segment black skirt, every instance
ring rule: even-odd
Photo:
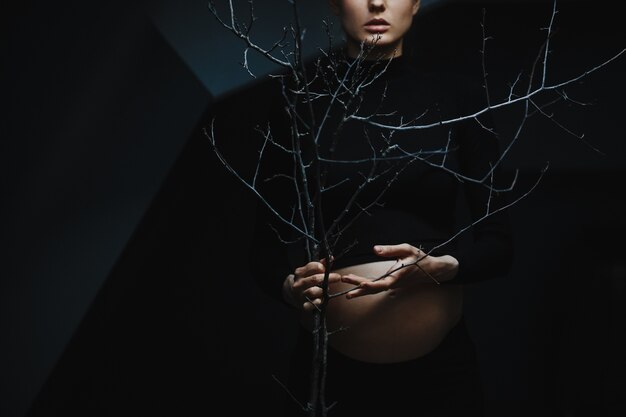
[[[361,417],[376,416],[393,417],[397,416],[442,417],[475,417],[484,415],[484,401],[481,381],[474,344],[467,331],[465,322],[462,317],[436,348],[427,354],[413,360],[382,364],[359,361],[346,356],[330,347],[328,351],[327,369],[326,406],[335,403],[328,412],[328,417],[357,416]],[[291,393],[302,405],[309,400],[312,336],[301,326],[296,347],[291,359],[288,386]],[[285,395],[283,416],[305,416],[306,412],[289,396]]]

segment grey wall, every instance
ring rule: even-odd
[[[153,1],[148,5],[150,16],[164,36],[193,72],[216,98],[249,84],[255,80],[239,63],[244,61],[245,43],[221,25],[208,8],[206,0],[186,1],[183,8],[179,2],[169,0]],[[329,23],[333,47],[343,43],[343,35],[338,20],[331,12],[326,0],[320,1],[299,1],[298,7],[302,27],[307,30],[303,42],[303,54],[307,59],[317,54],[319,47],[326,48],[329,42],[323,22]],[[251,37],[257,45],[268,48],[283,36],[283,28],[293,23],[293,6],[287,1],[275,0],[257,3],[253,13],[258,19],[253,26]],[[280,70],[278,66],[251,49],[248,56],[251,72],[258,77]],[[248,1],[232,1],[237,19],[247,24],[250,16]],[[230,25],[230,12],[226,1],[217,1],[216,6],[222,20]],[[427,12],[431,7],[447,2],[439,0],[422,0],[422,11]],[[276,58],[285,59],[277,53]]]
[[[0,161],[2,181],[0,216],[2,250],[0,280],[0,415],[19,416],[24,414],[62,353],[125,246],[211,97],[166,43],[142,10],[122,2],[109,2],[100,5],[72,2],[57,4],[42,2],[22,2],[3,17],[8,21],[3,27],[3,97],[8,113],[4,114]]]

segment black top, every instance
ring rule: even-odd
[[[357,120],[347,120],[340,129],[341,105],[337,101],[329,113],[319,137],[319,155],[327,160],[321,164],[326,189],[322,195],[323,216],[326,229],[330,228],[366,177],[373,175],[377,178],[366,184],[334,231],[342,230],[333,253],[336,259],[333,268],[387,259],[374,254],[373,245],[408,243],[427,251],[445,241],[466,225],[457,220],[456,202],[459,196],[466,199],[473,222],[486,215],[488,201],[490,213],[506,204],[505,193],[495,193],[488,188],[491,177],[482,185],[456,176],[454,172],[481,180],[499,158],[501,146],[497,137],[486,129],[493,125],[489,114],[482,115],[479,119],[419,130],[392,131]],[[472,113],[487,106],[482,88],[469,82],[467,78],[451,73],[429,73],[420,70],[418,63],[403,55],[390,60],[362,61],[357,69],[354,59],[341,55],[345,61],[336,68],[339,77],[334,77],[326,64],[317,74],[312,62],[307,68],[312,93],[327,92],[327,82],[335,87],[344,74],[347,80],[372,80],[347,108],[358,108],[357,115],[365,117],[374,114],[372,121],[390,125],[425,125]],[[512,260],[512,241],[507,213],[503,210],[486,218],[470,229],[473,236],[471,244],[459,247],[456,240],[434,251],[430,255],[450,254],[459,261],[459,269],[455,278],[441,284],[468,284],[507,274]],[[256,226],[250,253],[251,271],[265,292],[282,301],[281,286],[287,275],[308,262],[304,239],[287,244],[280,241],[291,241],[298,236],[263,205],[259,203]],[[289,176],[294,176],[292,155],[277,146],[266,145],[258,178],[274,178],[259,186],[267,200],[288,220],[292,216],[296,193]],[[279,94],[272,101],[272,130],[274,139],[287,149],[291,149],[290,122],[286,115],[284,98]],[[318,127],[329,107],[331,97],[321,96],[311,103]],[[311,120],[306,102],[297,106],[305,124]],[[500,169],[496,168],[493,177],[496,186],[502,186]],[[302,144],[306,163],[311,154],[304,137]],[[400,158],[408,153],[418,156],[410,159]],[[345,104],[350,98],[345,94],[339,98]],[[334,153],[330,151],[333,141],[337,141]],[[297,215],[293,222],[303,227]],[[377,157],[376,166],[372,167],[372,157]],[[382,75],[371,79],[388,66]]]

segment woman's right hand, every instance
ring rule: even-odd
[[[325,258],[319,262],[315,261],[310,262],[294,271],[295,274],[290,274],[285,281],[283,287],[284,295],[288,302],[296,307],[308,311],[313,311],[317,306],[321,305],[323,292],[322,287],[325,269]],[[341,275],[333,272],[329,273],[329,285],[333,283],[341,282]]]

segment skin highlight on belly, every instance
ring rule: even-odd
[[[351,299],[341,296],[330,300],[327,310],[327,322],[329,331],[345,328],[329,336],[329,343],[334,349],[351,358],[367,362],[383,363],[398,362],[413,359],[424,355],[435,349],[448,332],[460,319],[462,312],[463,293],[461,285],[445,286],[434,283],[422,283],[406,288],[399,288]],[[343,274],[351,273],[362,276],[373,278],[384,274],[396,261],[382,261],[351,266],[331,271]],[[351,284],[337,283],[328,287],[331,294],[355,287]],[[311,313],[305,311],[301,317],[302,324],[311,331]]]

